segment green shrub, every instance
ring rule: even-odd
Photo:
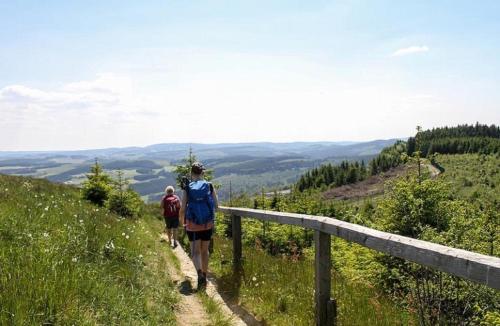
[[[96,160],[95,165],[91,167],[91,173],[87,175],[87,180],[83,182],[81,192],[82,198],[102,207],[108,199],[111,191],[112,191],[112,180],[108,175],[104,173],[102,168]]]
[[[138,193],[128,187],[127,181],[123,179],[123,172],[118,170],[118,179],[115,183],[114,188],[111,192],[107,201],[106,202],[106,206],[110,211],[115,213],[123,217],[138,217],[141,212],[143,207],[143,203]]]

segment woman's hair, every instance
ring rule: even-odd
[[[165,192],[168,194],[173,194],[175,191],[174,187],[169,185],[169,186],[166,187]]]
[[[205,169],[202,163],[200,162],[196,162],[192,164],[191,169],[191,173],[195,175],[201,175]]]

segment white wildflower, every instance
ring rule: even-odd
[[[252,277],[252,281],[254,281],[254,282],[258,279],[255,277],[256,276]]]
[[[72,259],[72,263],[73,261],[74,263],[78,262],[78,258],[77,257],[73,257]]]
[[[83,223],[83,220],[81,219],[80,218],[79,223]]]
[[[49,210],[49,206],[47,206],[47,208],[46,206],[44,210],[47,211]]]
[[[45,233],[44,231],[43,236],[47,238],[49,235],[46,231]]]
[[[127,236],[124,238],[129,239],[129,235],[125,235]]]

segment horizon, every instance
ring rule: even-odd
[[[395,3],[388,0],[362,1],[336,1],[316,0],[308,2],[270,1],[248,1],[168,2],[157,0],[141,3],[131,1],[77,2],[27,0],[21,3],[6,2],[0,4],[0,151],[62,151],[128,147],[164,143],[320,142],[335,139],[362,141],[393,138],[397,135],[413,135],[418,124],[424,129],[479,122],[489,125],[500,123],[500,78],[500,21],[496,15],[500,10],[500,1],[486,0],[479,5],[463,1],[443,3],[427,0],[416,3]]]
[[[298,143],[309,144],[319,143],[334,144],[341,146],[346,146],[350,145],[374,142],[380,141],[401,140],[407,139],[412,136],[406,137],[395,137],[384,139],[376,139],[357,141],[344,140],[338,141],[327,141],[329,140],[321,141],[286,141],[280,142],[264,141],[242,142],[233,142],[211,143],[189,142],[170,142],[150,144],[142,146],[127,146],[111,147],[93,148],[89,148],[50,150],[20,150],[8,151],[0,150],[0,154],[5,153],[47,153],[70,152],[91,151],[134,148],[144,148],[162,145],[184,145],[188,146],[193,145],[204,145],[208,146],[227,145],[237,145],[260,144],[294,144]]]

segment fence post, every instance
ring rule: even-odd
[[[233,263],[238,265],[241,261],[242,255],[242,241],[241,236],[242,238],[241,221],[241,216],[231,215],[232,223],[232,229],[233,251]]]
[[[316,326],[323,326],[335,324],[335,322],[332,317],[328,315],[328,310],[333,310],[328,308],[330,300],[331,286],[331,238],[330,234],[315,230],[314,236],[315,246],[315,310]]]

